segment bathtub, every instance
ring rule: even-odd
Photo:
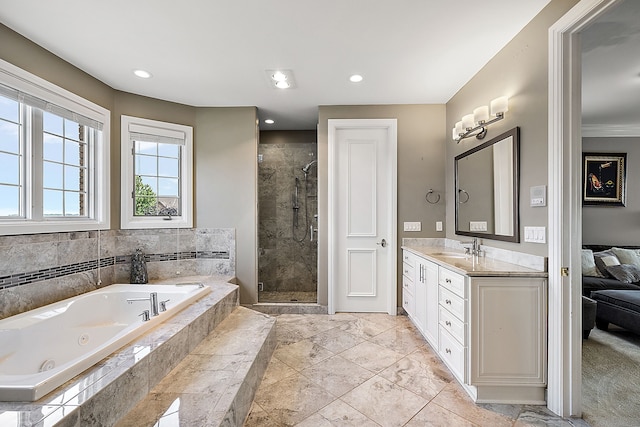
[[[210,292],[210,287],[196,283],[171,285],[141,285],[115,284],[24,313],[0,320],[0,401],[35,401],[95,364],[138,336],[177,313],[190,304]],[[144,310],[153,311],[149,300],[141,300],[149,297],[154,291],[159,302],[166,301],[166,310],[144,321]]]

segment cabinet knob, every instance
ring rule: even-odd
[[[452,304],[451,300],[447,299],[445,301],[446,304],[450,305]]]
[[[446,353],[451,354],[451,350],[448,348],[446,348],[445,351]]]
[[[445,323],[447,326],[451,326],[452,325],[450,321],[446,321]]]
[[[445,279],[446,284],[447,283],[451,283],[451,279],[447,279],[449,278]]]

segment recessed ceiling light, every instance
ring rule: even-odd
[[[280,71],[276,71],[272,76],[272,79],[278,82],[282,81],[286,81],[288,79],[287,75]]]
[[[134,69],[134,74],[139,77],[142,78],[147,79],[152,77],[151,73],[150,73],[147,71],[139,69],[135,70]]]
[[[275,123],[273,119],[266,119],[265,121],[264,119],[264,123],[269,124],[273,124]]]
[[[358,74],[353,74],[355,75],[350,76],[349,80],[352,82],[357,83],[362,81],[363,79],[363,77],[362,76]]]
[[[288,69],[267,69],[265,71],[268,82],[271,87],[275,89],[288,89],[296,87],[296,82],[292,70]]]

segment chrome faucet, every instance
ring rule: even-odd
[[[477,238],[475,238],[470,242],[465,242],[461,244],[465,245],[469,245],[470,246],[465,246],[465,253],[473,255],[474,257],[478,257],[479,256],[481,251],[480,248],[480,243],[479,243]]]
[[[130,304],[136,301],[149,301],[150,303],[150,310],[151,316],[157,316],[159,313],[159,304],[156,292],[152,292],[148,298],[130,298],[126,300],[126,301]]]

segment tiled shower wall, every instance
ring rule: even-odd
[[[311,225],[317,230],[317,220],[313,217],[317,212],[317,165],[311,166],[306,183],[301,168],[317,157],[317,144],[310,142],[290,143],[259,144],[259,153],[262,160],[258,163],[259,179],[258,185],[259,207],[259,263],[258,280],[264,284],[264,291],[317,291],[317,245],[315,237],[312,242],[308,231]],[[299,179],[299,194],[298,227],[293,228],[294,214],[292,198],[295,190],[295,178]],[[305,203],[308,203],[308,221],[305,217]]]
[[[210,275],[231,277],[235,275],[235,229],[152,229],[148,230],[117,230],[6,236],[0,236],[0,319],[115,283],[129,283],[131,255],[140,247],[146,256],[149,280],[197,275]]]

